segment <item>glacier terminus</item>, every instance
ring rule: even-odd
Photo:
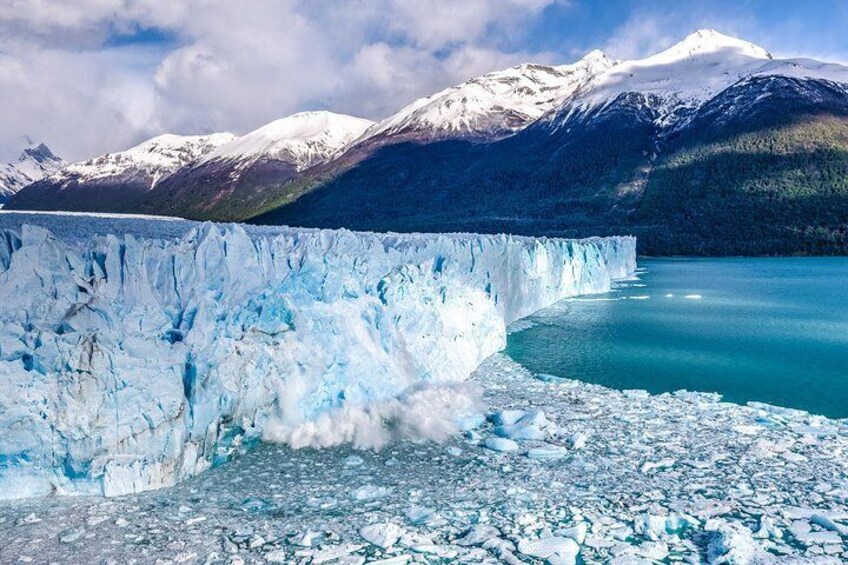
[[[117,495],[170,485],[229,459],[232,454],[260,440],[271,422],[275,435],[291,442],[303,425],[332,411],[386,401],[422,386],[461,382],[485,359],[505,346],[506,325],[569,296],[608,291],[613,280],[630,275],[635,268],[635,240],[627,237],[570,240],[468,235],[385,235],[344,231],[247,227],[166,220],[51,216],[3,214],[0,241],[0,287],[5,298],[0,306],[0,364],[3,374],[0,413],[5,432],[0,439],[0,497],[79,493]],[[354,428],[345,440],[365,442]]]

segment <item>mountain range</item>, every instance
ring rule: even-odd
[[[193,218],[370,230],[504,232],[531,235],[581,236],[629,233],[639,237],[640,252],[652,254],[848,254],[848,67],[807,59],[777,59],[760,46],[710,30],[699,30],[665,51],[637,61],[616,61],[595,50],[571,65],[549,66],[527,64],[484,75],[414,102],[378,123],[328,112],[306,112],[276,121],[245,135],[161,136],[129,150],[69,166],[24,188],[8,200],[7,208],[158,213]]]

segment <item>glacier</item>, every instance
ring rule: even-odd
[[[264,428],[270,421],[307,422],[336,409],[390,400],[424,383],[462,382],[487,358],[505,347],[507,325],[569,296],[608,291],[612,280],[629,276],[635,269],[635,238],[617,237],[572,240],[472,234],[387,234],[215,224],[169,220],[0,213],[0,401],[0,498],[15,498],[56,494],[126,494],[170,485],[220,463],[261,440]]]

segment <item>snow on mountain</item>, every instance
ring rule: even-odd
[[[215,134],[188,136],[166,134],[155,137],[125,151],[106,154],[84,162],[69,165],[51,179],[58,183],[71,180],[81,183],[93,181],[108,181],[113,178],[128,177],[143,177],[150,188],[177,170],[194,161],[218,147],[235,139],[235,135],[228,133],[213,133]]]
[[[630,275],[636,266],[634,238],[595,238],[583,241],[487,235],[378,234],[133,219],[0,214],[0,367],[0,462],[0,498],[62,493],[127,493],[168,485],[225,460],[242,447],[258,440],[272,422],[276,438],[319,418],[393,399],[413,387],[464,380],[487,357],[505,346],[507,324],[571,295],[608,291],[612,279]],[[347,439],[356,441],[359,431],[351,421]]]
[[[677,116],[685,115],[686,111],[695,109],[735,83],[753,76],[776,75],[848,82],[848,68],[841,65],[821,63],[810,59],[793,59],[777,60],[766,50],[752,43],[723,34],[714,30],[706,29],[694,32],[680,42],[661,52],[644,59],[622,62],[595,78],[560,107],[551,113],[551,119],[579,110],[585,110],[604,106],[624,93],[640,93],[646,97],[659,113],[661,125],[674,125]]]
[[[24,150],[15,164],[15,168],[33,182],[41,179],[49,175],[54,173],[68,164],[65,161],[53,154],[51,150],[44,144],[40,144],[29,147]]]
[[[272,122],[219,147],[207,155],[202,161],[238,161],[241,166],[247,166],[259,160],[274,160],[287,162],[293,164],[297,170],[303,170],[321,162],[327,161],[364,133],[374,123],[370,120],[324,111],[312,111],[298,113]]]
[[[788,59],[774,59],[764,64],[753,72],[751,76],[781,76],[802,79],[817,79],[840,83],[848,85],[848,66],[835,63],[828,63],[806,58],[792,58]]]
[[[408,133],[434,137],[463,136],[498,136],[518,130],[560,103],[595,77],[612,68],[617,63],[596,49],[574,64],[558,66],[526,64],[487,74],[416,101],[373,127],[366,135],[370,138]]]
[[[31,179],[21,172],[14,164],[8,163],[4,164],[0,164],[0,204],[4,203],[9,198],[25,186],[31,183]]]
[[[701,30],[687,36],[684,40],[661,52],[644,59],[622,62],[597,78],[572,100],[566,102],[566,107],[578,107],[583,108],[599,106],[611,101],[621,94],[635,92],[659,98],[669,107],[683,106],[694,107],[707,100],[741,78],[750,74],[772,57],[767,51],[753,44],[710,30]]]
[[[0,165],[0,204],[25,186],[56,172],[66,165],[65,161],[56,156],[52,152],[44,143],[26,148],[15,163],[11,163]]]

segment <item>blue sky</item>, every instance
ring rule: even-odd
[[[610,0],[600,1],[576,0],[565,4],[559,3],[547,7],[529,31],[525,40],[532,50],[551,50],[565,57],[598,46],[621,52],[611,54],[624,58],[645,55],[695,29],[711,28],[752,41],[780,56],[816,56],[839,60],[848,60],[848,2],[836,0],[706,0],[702,1],[644,0]]]
[[[833,0],[707,0],[696,2],[661,0],[250,0],[235,2],[189,0],[0,0],[0,151],[0,159],[13,159],[27,138],[48,143],[57,153],[74,160],[125,148],[158,133],[246,132],[271,120],[305,109],[326,109],[379,119],[420,97],[480,74],[522,62],[566,64],[597,47],[620,59],[643,57],[675,43],[696,29],[711,28],[757,43],[777,56],[807,56],[834,61],[848,61],[848,2]]]

